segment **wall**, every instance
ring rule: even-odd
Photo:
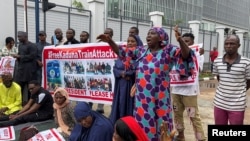
[[[40,9],[39,20],[40,20],[39,25],[40,23],[40,30],[46,30],[47,36],[47,42],[51,42],[50,37],[54,34],[54,30],[57,28],[61,28],[63,32],[64,38],[66,35],[66,30],[70,27],[74,29],[75,29],[76,33],[75,37],[79,40],[79,38],[81,31],[86,30],[84,31],[90,32],[89,29],[89,21],[90,21],[88,12],[81,13],[76,10],[58,6],[46,12],[46,27],[44,27],[44,14],[41,9],[41,4],[39,5]],[[36,36],[35,13],[34,4],[36,3],[28,1],[27,6],[28,4],[28,35],[29,39],[31,42],[35,42]],[[21,1],[19,0],[17,4],[18,4],[17,9],[17,31],[24,31],[24,16],[22,11],[24,10],[23,6]],[[70,12],[70,16],[69,18],[69,13],[67,12]],[[49,1],[52,2],[51,0]]]
[[[5,44],[5,38],[9,36],[14,37],[15,32],[14,25],[15,25],[14,18],[14,0],[1,0],[0,8],[2,12],[0,12],[0,16],[2,20],[0,28],[1,33],[0,36],[0,47],[3,47]]]

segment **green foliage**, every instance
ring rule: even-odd
[[[167,25],[167,22],[165,17],[163,15],[162,17],[162,25]]]
[[[213,77],[212,73],[210,72],[203,72],[199,73],[199,78]]]
[[[72,2],[72,5],[79,10],[78,11],[78,12],[82,12],[84,10],[84,6],[83,6],[82,2],[75,0]]]
[[[184,22],[183,21],[182,19],[178,19],[174,21],[173,20],[173,25],[179,25]]]

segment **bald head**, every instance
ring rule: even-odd
[[[27,39],[28,35],[27,32],[19,31],[18,32],[18,38],[19,42],[24,43],[28,41],[28,37]]]
[[[54,32],[62,32],[62,30],[60,28],[56,28]]]
[[[230,34],[232,35],[228,35],[225,40],[225,41],[229,39],[236,39],[237,43],[241,44],[240,43],[240,40],[238,35],[234,34]]]
[[[12,74],[9,72],[5,72],[1,75],[3,83],[7,88],[11,87],[13,80]]]
[[[18,30],[18,35],[22,36],[26,36],[27,38],[27,32],[19,31]]]
[[[63,34],[61,29],[60,28],[56,28],[54,32],[54,33],[56,36],[57,40],[61,41],[63,38]]]
[[[238,53],[238,49],[240,46],[240,41],[238,36],[233,34],[228,36],[227,36],[224,43],[224,49],[226,53],[227,56],[235,57]]]

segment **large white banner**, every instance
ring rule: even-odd
[[[62,87],[66,89],[69,94],[71,100],[92,102],[108,104],[112,104],[114,85],[114,78],[113,71],[114,61],[117,57],[108,44],[104,43],[90,43],[86,44],[82,44],[62,46],[56,46],[58,47],[51,46],[45,47],[43,53],[43,62],[44,66],[43,73],[43,87],[53,93],[56,87]]]

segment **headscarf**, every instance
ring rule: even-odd
[[[56,111],[58,122],[59,126],[62,130],[62,131],[68,135],[70,135],[69,127],[65,124],[62,118],[62,116],[61,109],[68,105],[70,103],[69,100],[68,92],[63,88],[57,88],[55,92],[54,91],[54,95],[53,99],[54,99],[53,107]],[[55,101],[55,94],[58,92],[60,92],[62,96],[63,96],[67,99],[65,101],[62,105],[58,105]]]
[[[80,119],[84,118],[88,116],[91,116],[92,115],[91,112],[92,111],[89,105],[85,102],[79,102],[75,107],[74,111],[74,115],[77,121],[82,120]]]
[[[130,116],[124,116],[126,117],[122,117],[121,119],[130,129],[136,136],[138,140],[136,141],[147,141],[149,140],[145,133],[137,122],[136,122],[134,117]]]
[[[149,30],[153,30],[158,33],[159,36],[161,40],[161,44],[159,44],[163,47],[164,47],[169,44],[169,36],[168,35],[163,28],[159,27],[153,27]]]
[[[143,46],[143,42],[142,41],[138,35],[131,35],[128,37],[134,37],[136,41],[138,47],[139,46]],[[127,57],[126,57],[124,62],[125,68],[126,70],[130,68],[131,67],[131,58]],[[136,48],[137,47],[134,47],[130,48],[126,48],[126,52],[128,52],[128,50],[135,50]],[[136,64],[132,64],[134,66],[136,66]]]
[[[184,60],[182,59],[181,48],[179,47],[177,47],[174,55],[177,60],[176,59],[177,64],[175,65],[176,69],[176,70],[180,75],[180,79],[182,80],[187,79],[187,77],[195,74],[195,69],[194,62],[196,61],[196,57],[193,51],[191,49],[190,53],[190,57],[188,59]],[[169,37],[168,35],[163,28],[159,27],[153,27],[149,30],[153,30],[158,33],[159,36],[161,40],[160,45],[164,48],[172,48],[175,46],[171,44],[169,44]]]
[[[90,116],[91,116],[93,120],[92,124],[90,128],[86,128],[79,124],[80,123],[76,124],[69,138],[70,141],[76,141],[80,140],[89,141],[95,141],[100,140],[107,141],[112,140],[113,132],[113,125],[112,125],[110,120],[108,119],[103,115],[92,110],[91,109],[88,103],[84,102],[80,102],[75,106],[74,113],[75,119],[78,121],[85,117]]]

